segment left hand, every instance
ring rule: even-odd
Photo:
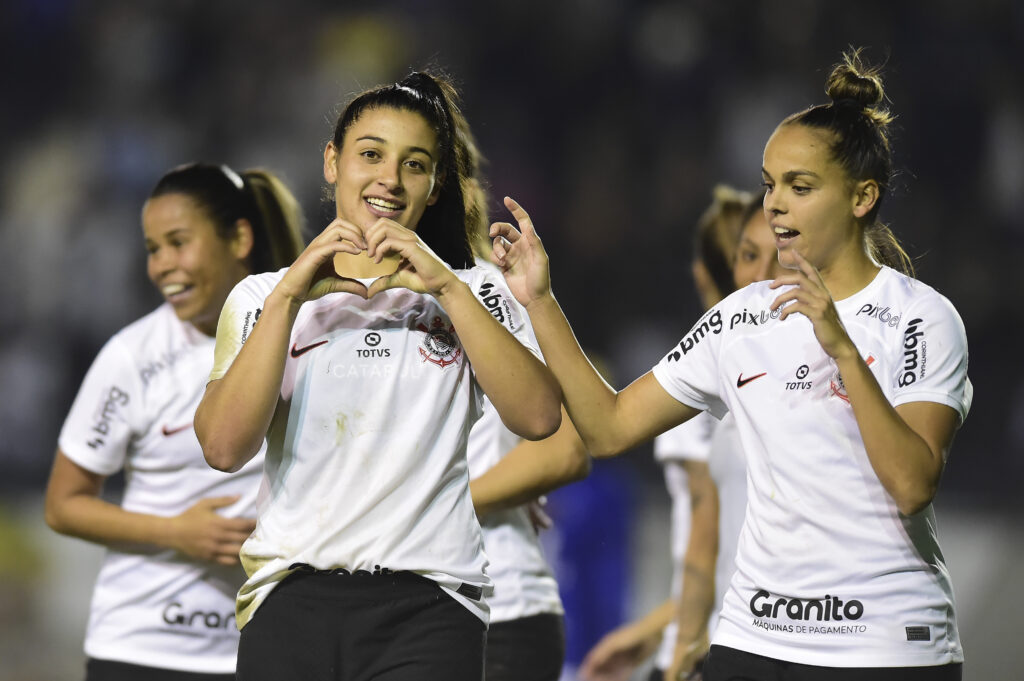
[[[798,268],[794,270],[788,270],[769,284],[773,290],[786,285],[795,286],[781,294],[772,302],[770,308],[773,312],[785,304],[778,321],[784,320],[791,314],[800,313],[809,319],[812,324],[815,335],[822,348],[831,358],[836,359],[849,355],[857,355],[857,351],[840,319],[833,300],[822,279],[818,270],[797,251],[793,251]]]
[[[705,630],[696,641],[687,641],[677,640],[673,652],[673,659],[665,674],[665,681],[700,681],[702,674],[698,666],[707,654],[710,644]]]
[[[389,254],[397,254],[401,258],[398,268],[393,274],[380,277],[370,284],[367,294],[368,298],[382,291],[394,288],[406,288],[416,292],[427,293],[437,296],[458,279],[451,268],[444,262],[412,231],[389,219],[381,218],[365,232],[366,254],[378,264]]]

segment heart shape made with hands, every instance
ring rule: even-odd
[[[333,256],[333,273],[324,272],[325,277],[332,280],[330,288],[332,292],[348,292],[364,298],[372,297],[367,286],[362,280],[373,279],[370,285],[371,289],[374,282],[397,272],[401,264],[401,256],[397,254],[390,254],[384,257],[380,263],[376,263],[368,256],[364,250],[360,254],[338,253]]]

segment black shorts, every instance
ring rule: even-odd
[[[210,674],[150,667],[117,661],[88,658],[86,665],[86,674],[85,681],[232,681],[236,678],[234,673],[224,674]]]
[[[712,645],[703,668],[703,681],[913,681],[960,681],[962,677],[962,664],[954,664],[919,667],[829,667],[801,664],[779,660],[719,645]]]
[[[241,632],[237,673],[238,681],[480,681],[483,673],[483,655],[486,632],[484,622],[444,592],[434,581],[408,572],[382,574],[332,574],[295,572],[273,590]]]
[[[565,652],[564,617],[553,614],[540,614],[514,620],[492,623],[488,632],[486,649],[485,676],[486,681],[557,681],[561,674]]]

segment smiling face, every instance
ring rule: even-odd
[[[752,215],[742,229],[733,264],[733,279],[737,290],[752,283],[776,278],[782,272],[774,237],[763,212],[759,211]]]
[[[439,188],[436,171],[439,154],[437,134],[421,115],[407,110],[385,107],[367,109],[351,125],[345,133],[341,150],[329,142],[324,155],[324,174],[327,181],[335,186],[337,216],[366,230],[381,218],[388,218],[410,229],[415,229],[426,208],[437,201]]]
[[[204,334],[214,335],[222,306],[234,285],[250,272],[245,260],[251,248],[251,228],[242,220],[235,237],[229,242],[218,236],[213,222],[192,198],[184,194],[172,193],[149,199],[143,207],[142,220],[146,248],[148,253],[147,270],[150,279],[172,306],[178,318],[191,323]]]
[[[877,198],[877,184],[872,182],[854,182],[831,156],[827,134],[799,124],[784,124],[777,128],[765,147],[762,172],[767,191],[764,202],[765,214],[773,230],[781,264],[788,268],[796,268],[793,250],[797,251],[823,273],[852,258],[864,260],[863,229],[859,222],[869,211]]]

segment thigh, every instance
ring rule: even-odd
[[[485,660],[485,681],[557,681],[561,674],[564,659],[565,647],[564,622],[561,615],[542,614],[505,622],[492,623],[488,633]]]
[[[358,681],[482,681],[484,665],[484,648],[487,634],[485,625],[479,618],[436,586],[432,584],[430,598],[416,600],[405,606],[405,615],[401,622],[374,622],[372,616],[367,622],[378,640],[386,639],[368,675],[360,675]]]
[[[86,664],[86,681],[232,681],[236,678],[234,674],[207,674],[150,667],[123,662],[90,658]]]
[[[790,674],[786,677],[787,681],[958,681],[962,678],[962,664],[919,667],[840,668],[793,664]]]

